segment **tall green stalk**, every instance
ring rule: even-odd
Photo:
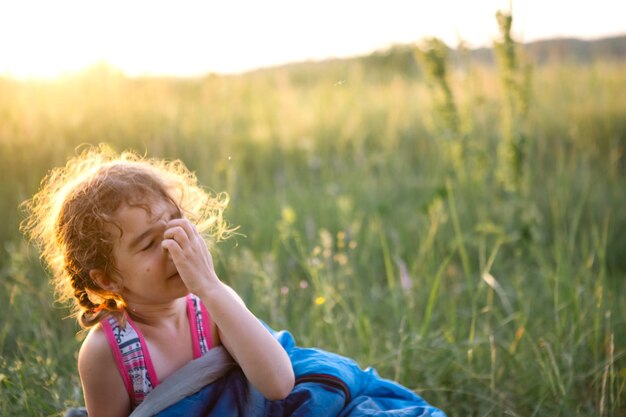
[[[500,77],[504,98],[501,115],[503,136],[498,149],[498,168],[497,175],[500,182],[508,192],[523,192],[525,176],[524,168],[528,155],[527,131],[526,126],[530,95],[531,66],[523,62],[518,46],[511,34],[513,19],[512,14],[498,11],[496,17],[500,33],[500,39],[493,44],[500,71]]]

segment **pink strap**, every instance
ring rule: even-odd
[[[106,338],[115,359],[117,366],[119,372],[123,380],[128,393],[134,404],[135,401],[135,397],[133,388],[128,373],[124,367],[123,360],[121,353],[118,346],[110,324],[107,319],[101,321],[101,325],[104,330]]]
[[[194,304],[190,294],[187,298],[187,312],[189,320],[190,330],[192,338],[193,351],[194,359],[200,358],[201,354],[201,350],[200,343],[198,335],[196,316]]]
[[[211,332],[211,318],[206,308],[203,303],[200,303],[203,320],[203,328],[207,344],[208,349],[213,349],[213,344]]]

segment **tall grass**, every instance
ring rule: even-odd
[[[626,416],[626,305],[623,258],[626,196],[623,151],[626,140],[626,63],[599,63],[582,67],[555,64],[533,70],[532,98],[522,124],[525,134],[525,192],[512,199],[496,172],[502,159],[497,150],[508,131],[502,111],[509,93],[499,70],[470,63],[469,68],[447,68],[448,105],[455,108],[454,140],[462,141],[462,151],[452,153],[438,93],[422,78],[384,72],[358,61],[274,69],[238,76],[185,79],[127,78],[106,66],[52,82],[21,82],[0,78],[0,207],[2,244],[0,262],[0,415],[51,415],[82,401],[75,367],[76,353],[83,336],[62,307],[55,304],[37,255],[20,237],[18,204],[33,193],[46,170],[64,163],[78,145],[106,142],[120,149],[131,148],[155,157],[181,158],[209,188],[231,193],[230,221],[239,225],[241,234],[217,247],[218,274],[240,293],[254,313],[274,327],[291,329],[300,345],[314,345],[344,354],[413,389],[453,416]]]

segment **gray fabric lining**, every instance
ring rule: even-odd
[[[221,377],[237,364],[223,347],[219,346],[210,350],[203,356],[190,362],[178,370],[168,377],[146,396],[143,402],[131,413],[130,417],[148,417],[156,414],[186,397],[195,393],[205,386]]]

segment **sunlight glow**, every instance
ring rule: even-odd
[[[462,38],[471,46],[488,46],[498,33],[494,16],[498,9],[508,10],[509,0],[487,0],[479,3],[456,0],[429,2],[391,0],[385,1],[320,1],[305,3],[282,0],[211,2],[186,0],[174,2],[140,0],[99,2],[74,0],[39,1],[26,0],[0,3],[0,73],[20,77],[49,77],[73,72],[104,61],[131,75],[197,75],[210,72],[234,73],[288,62],[365,54],[392,44],[416,42],[426,36],[436,36],[453,46]],[[626,32],[626,25],[618,12],[619,2],[598,0],[592,6],[563,1],[527,0],[513,4],[515,32],[524,40],[560,36],[593,37]]]

